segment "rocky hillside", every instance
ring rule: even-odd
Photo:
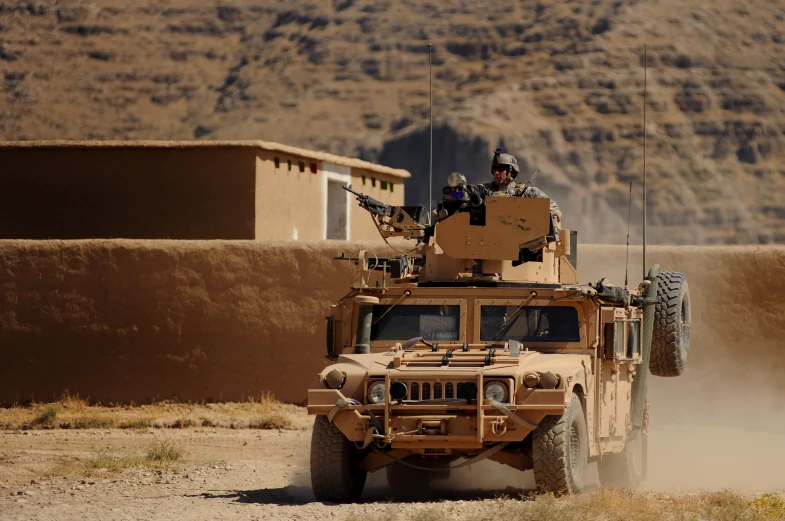
[[[428,44],[433,43],[434,167],[437,188],[446,174],[457,169],[476,181],[487,179],[491,151],[500,144],[521,159],[524,179],[539,168],[537,184],[551,194],[565,210],[566,224],[580,230],[583,241],[624,242],[630,181],[633,185],[633,241],[639,240],[643,151],[643,46],[648,45],[647,126],[650,238],[658,243],[785,243],[785,8],[779,2],[715,0],[595,0],[591,2],[538,0],[446,0],[438,2],[407,0],[227,0],[219,2],[193,0],[76,2],[0,0],[0,139],[263,139],[361,157],[409,169],[415,175],[406,189],[411,202],[427,204],[428,142]]]

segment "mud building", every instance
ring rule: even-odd
[[[379,238],[369,216],[355,207],[353,196],[340,188],[347,184],[389,205],[404,204],[404,180],[410,176],[409,172],[351,158],[263,141],[84,141],[0,142],[0,239],[75,239],[94,238],[173,239],[369,240]]]

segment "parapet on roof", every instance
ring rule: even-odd
[[[237,147],[257,148],[269,151],[285,153],[319,161],[357,168],[405,179],[411,177],[410,172],[373,163],[359,159],[340,156],[325,152],[309,150],[273,142],[255,140],[195,141],[154,141],[150,140],[130,141],[84,141],[50,140],[48,141],[16,141],[0,142],[0,148],[134,148],[166,148]]]

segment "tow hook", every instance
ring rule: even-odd
[[[500,436],[505,434],[507,430],[506,422],[504,418],[498,418],[490,423],[492,433],[496,436]]]

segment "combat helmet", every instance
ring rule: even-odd
[[[501,148],[497,148],[494,153],[491,170],[492,171],[495,166],[500,165],[508,165],[510,168],[510,177],[514,180],[517,176],[519,172],[519,168],[517,159],[512,155],[507,153],[503,153]]]

